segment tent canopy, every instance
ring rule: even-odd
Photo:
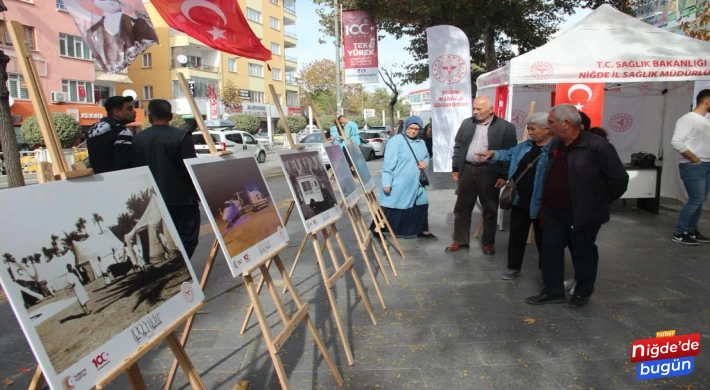
[[[477,80],[478,89],[508,84],[515,85],[570,83],[627,83],[706,80],[710,79],[710,43],[694,39],[657,28],[623,13],[605,4],[543,46],[514,58],[503,67],[480,76]]]

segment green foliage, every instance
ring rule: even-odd
[[[173,118],[169,123],[170,126],[178,128],[184,128],[186,122],[182,115],[174,114],[173,113]],[[142,124],[142,129],[144,130],[152,126],[149,121],[149,119],[147,116]]]
[[[307,125],[307,119],[300,115],[292,115],[286,117],[286,122],[291,132],[294,133],[302,131]],[[283,123],[283,119],[279,119],[277,123],[277,127],[279,130],[284,131]]]
[[[681,30],[688,36],[699,40],[710,41],[710,21],[710,4],[706,1],[703,5],[703,0],[700,0],[695,7],[696,12],[684,17],[680,20],[681,26]]]
[[[330,115],[324,115],[319,117],[320,122],[324,129],[329,129],[330,127],[335,125],[334,121],[334,117]]]
[[[251,134],[255,134],[258,130],[261,124],[259,118],[253,115],[247,114],[237,114],[229,116],[228,120],[234,123],[235,127],[239,130],[247,131]]]
[[[382,122],[382,118],[377,116],[373,117],[368,117],[367,120],[367,125],[370,126],[384,126],[384,124]]]
[[[70,115],[62,113],[52,113],[52,118],[58,137],[63,148],[69,148],[73,146],[80,137],[81,133],[79,123]],[[30,145],[36,145],[45,146],[39,126],[36,115],[32,115],[23,121],[21,128],[21,135],[25,141]]]
[[[365,120],[363,117],[359,116],[352,116],[347,118],[356,123],[359,129],[361,129],[363,128],[365,124]]]

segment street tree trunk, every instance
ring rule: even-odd
[[[8,186],[11,188],[24,186],[25,182],[20,161],[20,155],[10,111],[9,100],[10,95],[7,86],[8,77],[7,68],[10,59],[4,52],[0,51],[0,139],[8,181]],[[0,0],[0,6],[3,4]]]
[[[487,22],[483,30],[484,52],[486,68],[486,71],[492,71],[498,68],[498,63],[496,55],[495,42],[495,30],[493,24],[489,22]]]

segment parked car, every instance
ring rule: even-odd
[[[210,128],[209,132],[218,151],[230,150],[236,154],[242,152],[253,152],[257,162],[264,163],[266,159],[266,149],[254,137],[247,132],[238,130],[211,130]],[[201,131],[192,132],[195,148],[198,156],[209,156],[209,150]]]
[[[367,140],[368,142],[373,148],[377,156],[384,156],[385,147],[389,139],[389,135],[384,129],[384,127],[371,127],[367,130],[364,130],[359,133],[361,140]]]
[[[374,148],[369,144],[367,140],[362,140],[360,147],[360,149],[367,162],[375,158],[376,154]],[[301,144],[320,144],[324,143],[323,138],[321,133],[316,133],[308,135],[299,142]],[[325,164],[329,166],[330,164],[328,157],[324,149],[321,149],[321,155]]]

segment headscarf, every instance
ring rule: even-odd
[[[408,138],[413,139],[411,140],[416,139],[418,138],[422,128],[424,127],[423,122],[421,118],[417,116],[409,116],[405,121],[402,130],[402,134]],[[409,137],[406,133],[406,129],[412,124],[416,124],[420,127],[420,132],[413,138]]]

